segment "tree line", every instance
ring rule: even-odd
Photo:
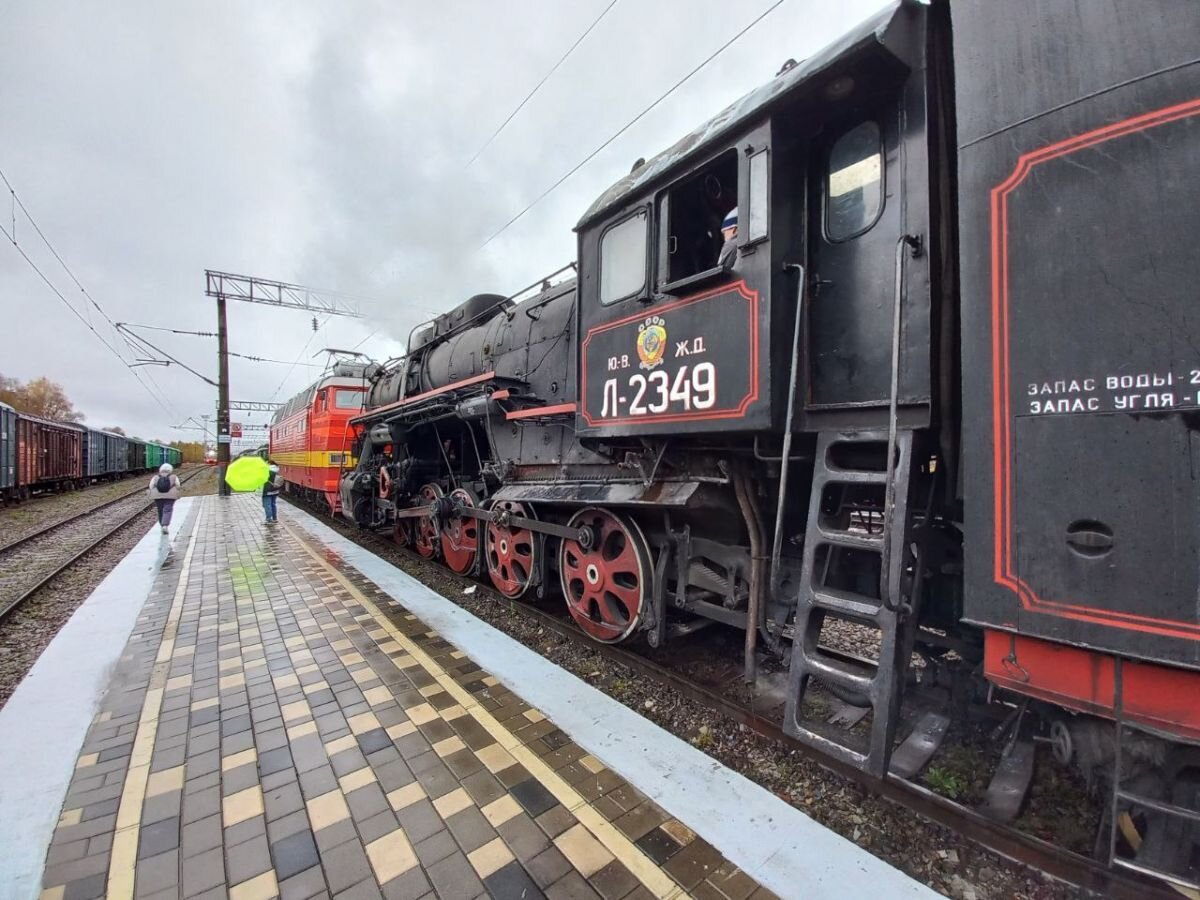
[[[83,422],[87,416],[75,408],[62,386],[44,376],[25,382],[0,374],[0,403],[4,403],[25,414],[58,421],[77,423]],[[189,442],[173,441],[168,445],[181,450],[184,462],[203,462],[205,448],[203,442]],[[119,425],[100,429],[123,436],[130,436]],[[150,439],[155,443],[165,443],[158,440]],[[131,436],[138,441],[141,437]]]

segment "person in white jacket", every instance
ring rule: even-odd
[[[173,466],[168,463],[163,463],[160,467],[157,475],[152,476],[149,486],[149,494],[155,503],[157,512],[158,522],[163,533],[167,533],[171,520],[174,503],[180,496],[180,479],[173,472]]]

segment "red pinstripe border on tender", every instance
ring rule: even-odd
[[[992,333],[993,377],[994,549],[994,581],[1016,592],[1023,608],[1060,617],[1166,636],[1190,639],[1200,638],[1200,624],[1099,609],[1075,603],[1043,600],[1014,573],[1012,557],[1012,497],[1009,362],[1010,358],[1008,292],[1008,197],[1025,179],[1035,166],[1118,137],[1125,136],[1200,113],[1200,98],[1116,122],[1021,155],[1012,173],[991,191]]]

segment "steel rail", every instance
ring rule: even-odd
[[[106,531],[102,535],[74,554],[66,561],[45,575],[36,583],[0,608],[0,622],[4,621],[15,610],[84,557],[112,538],[114,535],[150,509],[155,501],[149,500],[134,512]],[[135,495],[135,491],[75,516],[68,518],[8,545],[0,549],[0,554],[39,536],[98,512]],[[181,479],[181,486],[208,469],[205,467],[192,472],[185,479]]]
[[[147,490],[144,482],[141,487],[110,500],[58,521],[52,523],[38,530],[23,536],[5,545],[0,548],[0,555],[10,551],[61,526],[76,521],[134,496],[141,491]],[[199,470],[188,475],[188,480],[195,476]]]
[[[749,707],[732,700],[626,648],[593,641],[570,620],[560,618],[528,602],[508,600],[508,607],[567,639],[583,644],[606,658],[646,676],[711,709],[742,724],[761,736],[792,749],[829,771],[968,840],[983,849],[1074,886],[1114,900],[1178,900],[1179,895],[1161,882],[1108,866],[1094,859],[1062,848],[1013,827],[993,821],[972,808],[959,804],[914,782],[891,775],[879,780],[785,734],[780,724]],[[414,563],[436,563],[377,534],[345,528],[346,535],[361,544],[366,536]],[[481,580],[458,574],[441,565],[445,574],[478,584]]]

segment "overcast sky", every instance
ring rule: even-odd
[[[774,0],[620,0],[493,144],[469,168],[466,163],[503,119],[610,1],[448,0],[435,3],[274,1],[11,0],[0,8],[0,169],[80,282],[115,321],[215,331],[214,306],[203,294],[206,267],[374,297],[364,320],[329,318],[314,336],[309,315],[240,304],[230,305],[231,350],[310,365],[320,348],[353,346],[382,359],[399,352],[413,324],[478,292],[511,293],[574,258],[572,227],[592,200],[642,156],[653,155],[772,75],[789,56],[801,60],[885,4],[880,0],[788,0],[487,248],[478,250],[488,236]],[[0,245],[0,374],[27,379],[44,375],[61,382],[90,424],[168,440],[199,436],[172,426],[215,409],[215,390],[177,366],[137,369],[164,397],[157,401],[44,284],[10,244]],[[234,399],[283,400],[303,388],[320,369],[233,360],[231,380]],[[19,245],[82,313],[87,302],[17,209],[15,225]],[[215,379],[215,340],[146,332],[150,340]],[[0,225],[13,229],[12,198],[0,196]],[[108,324],[92,309],[95,328],[115,343]]]

